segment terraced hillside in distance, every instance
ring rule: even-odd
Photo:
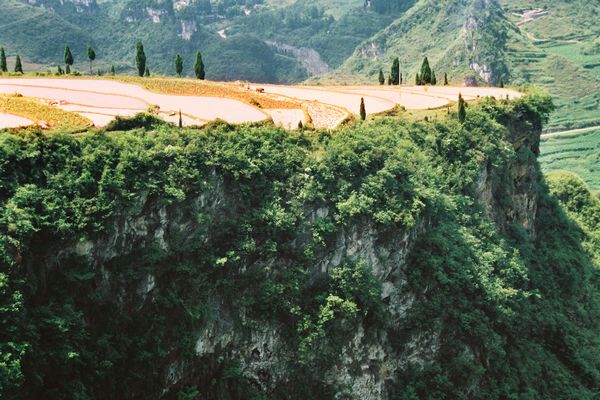
[[[582,129],[569,132],[546,135],[542,137],[540,162],[544,172],[559,171],[568,171],[573,172],[580,176],[589,186],[594,191],[600,192],[600,127],[594,128]]]
[[[212,120],[219,119],[232,123],[257,122],[272,118],[274,124],[287,129],[296,129],[300,124],[321,129],[334,129],[343,122],[360,114],[360,105],[363,100],[368,115],[382,113],[398,107],[408,110],[430,111],[448,108],[455,103],[460,92],[467,101],[476,101],[479,97],[492,96],[503,99],[520,97],[521,93],[507,89],[491,88],[462,88],[449,86],[437,88],[411,87],[351,86],[323,87],[219,83],[169,78],[148,78],[116,77],[112,79],[66,78],[16,78],[0,79],[0,91],[7,100],[0,104],[0,111],[19,116],[19,107],[7,107],[13,104],[9,99],[29,99],[29,104],[37,104],[39,109],[53,107],[58,114],[67,112],[92,121],[97,126],[105,126],[117,116],[126,117],[150,110],[170,122],[179,123],[179,115],[184,126],[201,126]],[[21,116],[39,121],[30,111]]]

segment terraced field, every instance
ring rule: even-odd
[[[563,170],[573,172],[577,174],[588,183],[591,189],[596,191],[600,190],[600,127],[595,129],[567,134],[550,135],[542,137],[540,163],[544,172]]]
[[[364,99],[367,114],[377,114],[401,106],[408,110],[433,110],[448,106],[458,99],[459,92],[469,101],[474,101],[481,96],[493,96],[497,98],[515,98],[521,96],[519,92],[495,88],[431,87],[343,86],[315,87],[305,86],[259,85],[243,83],[218,83],[166,78],[144,79],[120,77],[113,79],[15,78],[0,79],[0,93],[35,99],[34,103],[49,109],[90,120],[97,126],[104,126],[117,116],[131,116],[151,108],[167,121],[177,123],[181,111],[184,126],[201,125],[215,119],[222,119],[231,123],[256,122],[271,118],[275,124],[288,129],[295,129],[301,122],[322,129],[333,129],[359,111],[361,100]],[[28,118],[32,115],[20,115],[17,106],[11,113]]]

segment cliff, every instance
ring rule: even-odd
[[[269,127],[212,126],[200,133],[160,125],[147,130],[85,134],[81,138],[4,135],[2,183],[2,255],[13,289],[25,298],[15,318],[14,343],[23,343],[21,378],[14,381],[13,398],[72,398],[76,392],[89,398],[236,399],[260,398],[371,399],[424,398],[428,393],[493,398],[490,394],[516,393],[522,385],[543,395],[554,389],[537,386],[535,373],[520,375],[536,357],[526,352],[532,346],[553,358],[554,346],[536,336],[528,321],[545,289],[536,279],[537,267],[528,257],[545,255],[540,237],[539,213],[548,209],[536,160],[541,125],[550,106],[547,99],[533,96],[512,103],[487,100],[469,110],[468,122],[415,122],[387,117],[328,135],[291,134]],[[552,366],[575,381],[583,394],[594,383],[594,370],[583,371],[566,360]]]

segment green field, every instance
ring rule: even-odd
[[[575,173],[585,180],[592,190],[596,191],[600,190],[600,128],[594,130],[577,133],[561,135],[546,138],[542,138],[541,149],[541,155],[539,160],[543,170],[546,173],[559,170],[565,170]]]

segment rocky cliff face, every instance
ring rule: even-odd
[[[345,262],[364,262],[381,284],[381,299],[388,327],[373,328],[360,322],[348,341],[342,343],[338,361],[321,373],[322,385],[335,388],[339,398],[362,400],[388,399],[390,385],[397,373],[409,364],[422,365],[438,356],[440,348],[440,331],[423,332],[404,338],[400,347],[393,327],[400,327],[415,300],[415,294],[406,286],[407,260],[417,239],[426,234],[432,222],[424,216],[413,228],[404,230],[384,230],[368,218],[341,228],[317,254],[316,261],[308,271],[313,280],[326,275]],[[165,253],[176,254],[182,249],[193,247],[199,241],[210,242],[212,233],[202,221],[218,221],[225,215],[236,214],[236,200],[224,178],[213,172],[203,192],[182,204],[170,205],[160,199],[142,194],[136,200],[136,204],[115,218],[102,234],[93,236],[62,249],[53,256],[49,254],[43,256],[54,260],[55,269],[64,260],[76,255],[85,259],[99,272],[95,290],[117,296],[124,313],[137,313],[157,301],[157,294],[168,285],[164,278],[151,272],[143,274],[132,280],[105,266],[130,255],[138,249],[153,248]],[[209,310],[201,327],[185,333],[194,337],[193,352],[184,354],[174,351],[166,355],[161,365],[160,390],[164,398],[174,399],[180,391],[192,384],[207,383],[207,369],[217,369],[224,363],[235,362],[241,377],[252,386],[264,393],[271,393],[295,380],[294,370],[296,351],[284,326],[275,321],[259,321],[246,308],[233,304],[217,292],[209,300]],[[496,166],[484,163],[474,191],[489,215],[502,230],[516,223],[533,235],[538,201],[535,188],[538,177],[534,158],[522,156],[523,152],[536,153],[541,127],[527,125],[522,116],[512,116],[508,124],[516,155],[508,165]],[[303,228],[289,242],[290,246],[301,249],[308,247],[310,231],[318,221],[328,217],[331,211],[328,207],[306,208]],[[259,262],[267,268],[290,263],[282,253]],[[255,265],[248,259],[246,268],[249,272]],[[43,286],[45,281],[41,276],[38,285]]]

